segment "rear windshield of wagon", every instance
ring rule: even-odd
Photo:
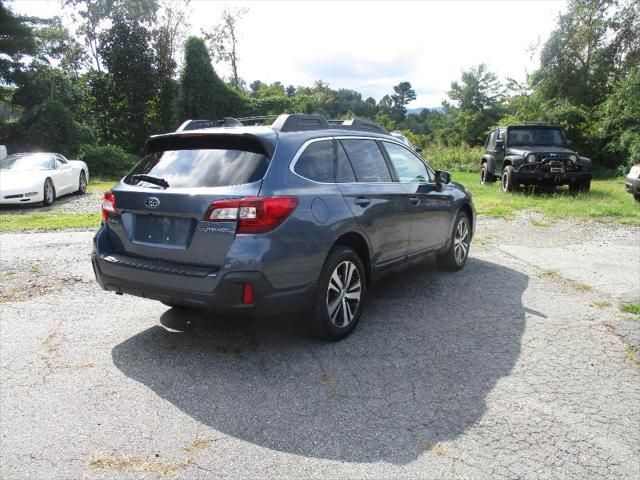
[[[152,188],[163,188],[153,182],[148,181],[136,176],[144,175],[164,180],[169,188],[184,188],[223,187],[251,183],[261,180],[266,172],[270,160],[264,148],[257,139],[245,137],[204,136],[173,137],[154,139],[147,146],[147,153],[125,178],[124,182],[130,185]]]

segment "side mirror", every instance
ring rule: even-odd
[[[423,149],[421,148],[423,147],[416,147],[415,150],[417,153],[421,153]]]
[[[449,184],[451,180],[451,175],[449,172],[445,171],[441,171],[437,170],[435,173],[435,178],[436,184]]]

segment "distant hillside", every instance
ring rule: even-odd
[[[433,111],[439,112],[443,112],[443,107],[439,106],[440,107],[433,107],[429,108],[425,107],[412,108],[408,109],[406,115],[420,115],[421,112],[426,109]]]

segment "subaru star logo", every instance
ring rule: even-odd
[[[157,208],[160,204],[160,200],[158,198],[154,197],[147,197],[144,202],[146,207],[153,209]]]

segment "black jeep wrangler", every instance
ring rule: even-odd
[[[561,126],[542,124],[524,124],[496,128],[491,131],[485,144],[485,151],[481,161],[481,183],[491,183],[500,177],[503,192],[515,191],[521,184],[548,187],[568,185],[572,192],[589,191],[592,177],[592,163],[590,159],[580,156],[574,151],[568,148],[570,145]]]

